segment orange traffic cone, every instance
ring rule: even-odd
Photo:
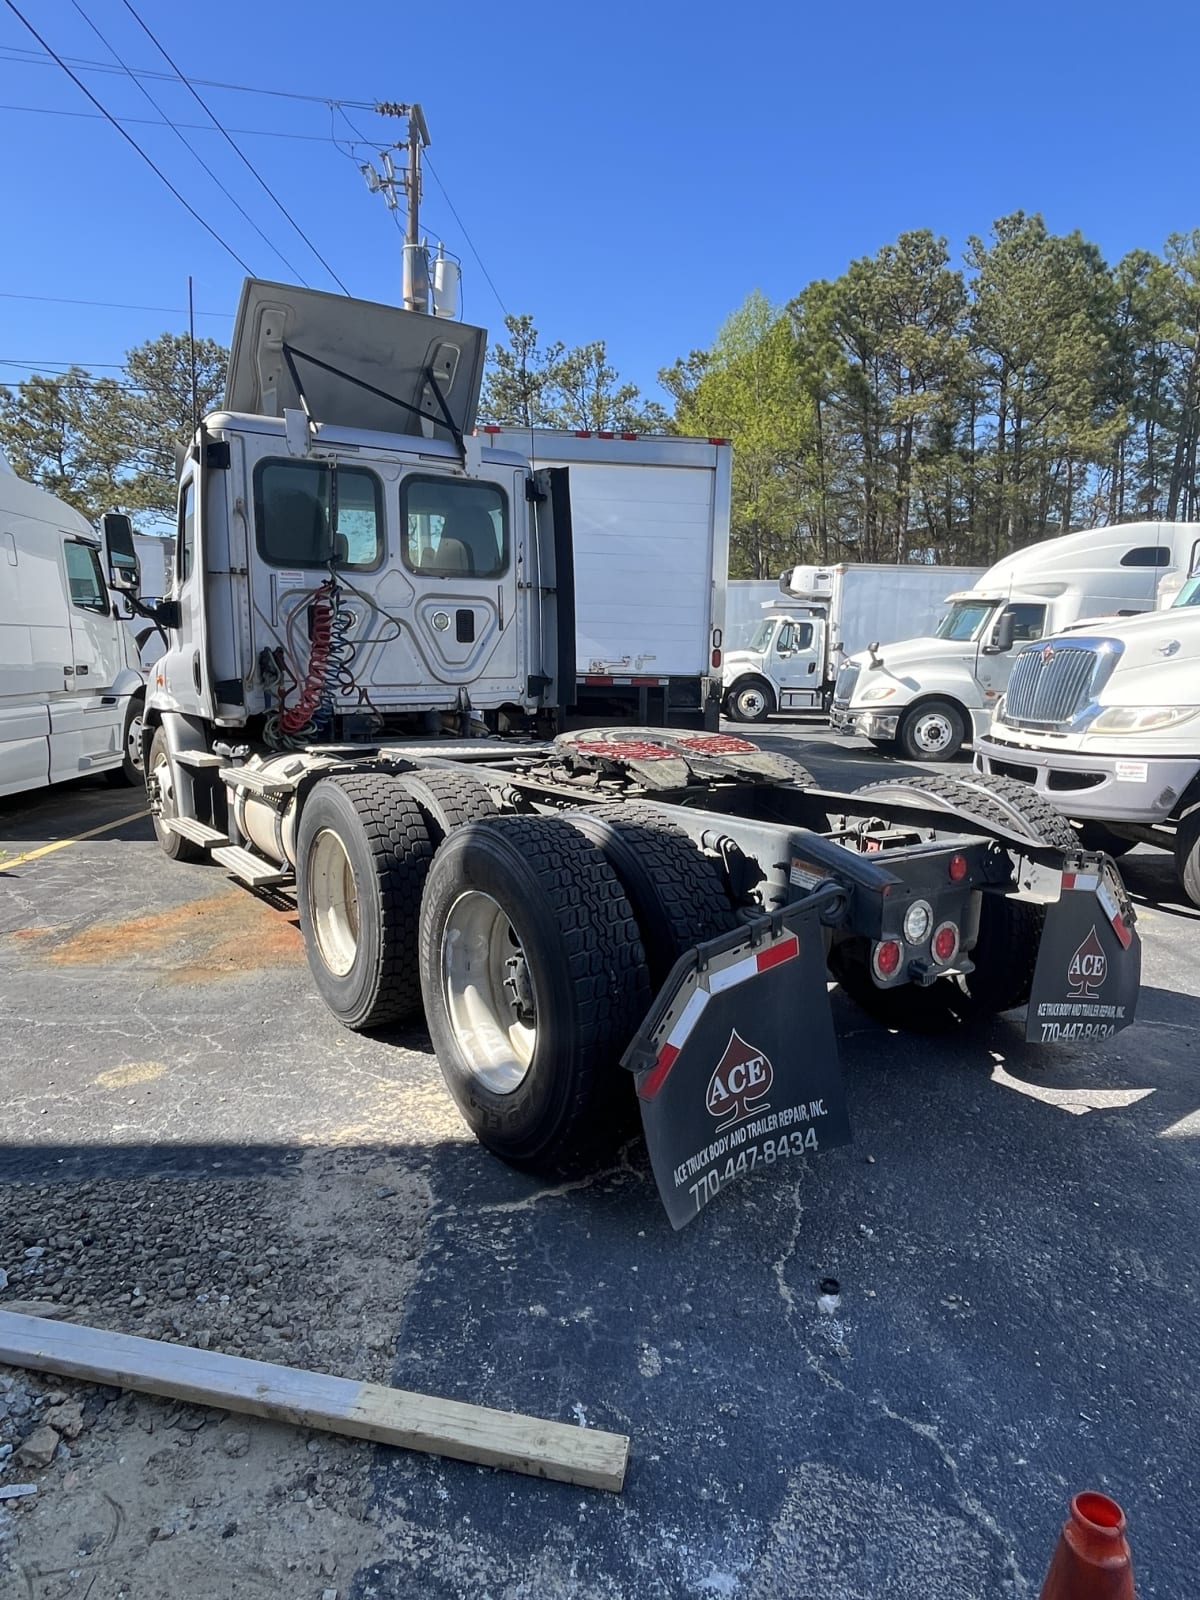
[[[1136,1600],[1130,1549],[1125,1537],[1126,1525],[1121,1507],[1106,1495],[1090,1491],[1074,1495],[1039,1600]]]

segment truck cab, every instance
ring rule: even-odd
[[[932,637],[909,639],[856,654],[845,663],[835,685],[832,720],[841,731],[861,734],[880,747],[898,746],[905,758],[916,761],[949,760],[967,743],[986,734],[1019,648],[1091,617],[1127,616],[1154,609],[1161,580],[1173,573],[1188,570],[1200,548],[1200,524],[1142,523],[1118,525],[1062,536],[1008,556],[987,572],[974,588],[949,595],[949,608]]]
[[[821,612],[806,613],[789,609],[763,617],[744,646],[725,651],[726,713],[739,722],[760,722],[772,711],[821,710],[826,644],[826,616]]]
[[[112,774],[117,781],[140,782],[140,730],[144,685],[134,635],[124,621],[113,593],[114,551],[79,511],[0,465],[0,794],[11,794],[100,772]]]

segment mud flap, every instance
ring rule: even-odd
[[[1140,945],[1134,913],[1117,870],[1109,857],[1100,854],[1068,858],[1058,902],[1047,909],[1027,1016],[1026,1039],[1034,1043],[1062,1043],[1109,1038],[1133,1023],[1140,984]]]
[[[849,1142],[851,1134],[828,996],[826,967],[818,905],[800,903],[698,947],[677,962],[625,1056],[624,1065],[634,1072],[646,1139],[660,1196],[674,1229],[682,1228],[731,1181],[750,1172],[786,1169],[800,1157]]]

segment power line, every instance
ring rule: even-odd
[[[180,129],[168,118],[167,123],[179,140],[267,246],[302,283],[307,285],[302,275],[259,226],[198,152]],[[148,89],[134,76],[117,50],[86,13],[78,0],[71,0],[73,7],[114,57],[149,104],[165,118],[165,109],[156,101]]]
[[[507,308],[483,262],[464,224],[430,160],[426,150],[424,160],[459,227],[467,244],[504,315],[509,316]]]
[[[52,107],[33,107],[0,102],[0,111],[7,111],[91,120],[107,120],[99,114]],[[327,140],[326,135],[312,135],[282,130],[262,130],[231,128],[229,132],[244,136],[267,137],[325,144]],[[217,132],[210,124],[172,123],[160,118],[134,117],[122,116],[115,119],[122,124],[181,128],[190,131]]]
[[[14,358],[0,358],[0,365],[32,369],[49,369],[60,368],[66,371],[76,367],[86,370],[93,368],[100,368],[123,371],[127,370],[125,363],[89,362],[91,363],[75,362],[66,363],[50,360],[25,360]]]
[[[197,86],[253,94],[258,94],[326,105],[347,105],[354,109],[370,111],[375,110],[375,103],[333,99],[329,97],[261,87],[235,84],[220,81],[196,79],[192,80]],[[87,58],[59,57],[46,46],[44,54],[17,46],[0,46],[0,56],[12,60],[17,64],[46,65],[53,61],[61,66],[64,62],[91,71],[113,74],[121,71],[110,63],[98,62]],[[130,70],[134,76],[173,82],[178,74],[138,68]]]
[[[188,80],[159,40],[142,18],[129,0],[123,0],[126,9],[155,46],[181,82],[219,130],[230,146],[333,279],[347,296],[351,293],[341,279],[239,147],[194,86]]]
[[[209,223],[195,210],[137,142],[106,109],[64,61],[50,47],[12,0],[3,0],[9,9],[37,40],[62,69],[146,163],[190,214],[239,265],[250,276],[254,276],[252,269]]]
[[[10,291],[0,291],[0,298],[34,302],[75,305],[87,307],[144,311],[173,315],[187,315],[187,308],[167,307],[126,303],[103,302],[91,300],[28,294]],[[198,310],[194,314],[198,316],[231,319],[235,314]]]

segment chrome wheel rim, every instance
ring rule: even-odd
[[[141,738],[142,734],[142,717],[136,714],[130,722],[126,735],[126,755],[132,767],[139,772],[143,771],[143,758]]]
[[[745,717],[754,718],[761,714],[766,706],[765,695],[758,689],[747,689],[740,692],[737,698],[738,709]]]
[[[462,893],[450,908],[443,933],[442,950],[443,992],[449,1021],[464,1060],[474,1078],[494,1094],[513,1094],[528,1076],[537,1042],[537,1001],[531,973],[519,935],[501,906],[485,892],[472,890]]]
[[[932,754],[945,749],[952,742],[953,730],[948,718],[938,712],[919,717],[914,727],[914,741],[923,752]]]
[[[331,829],[322,829],[316,835],[310,847],[306,877],[309,917],[322,962],[333,975],[343,978],[351,971],[358,952],[360,933],[359,904],[352,866],[341,839]]]
[[[166,824],[175,814],[175,809],[172,772],[169,756],[164,750],[152,766],[152,776],[157,801],[152,808],[152,821],[161,834],[169,832]]]

